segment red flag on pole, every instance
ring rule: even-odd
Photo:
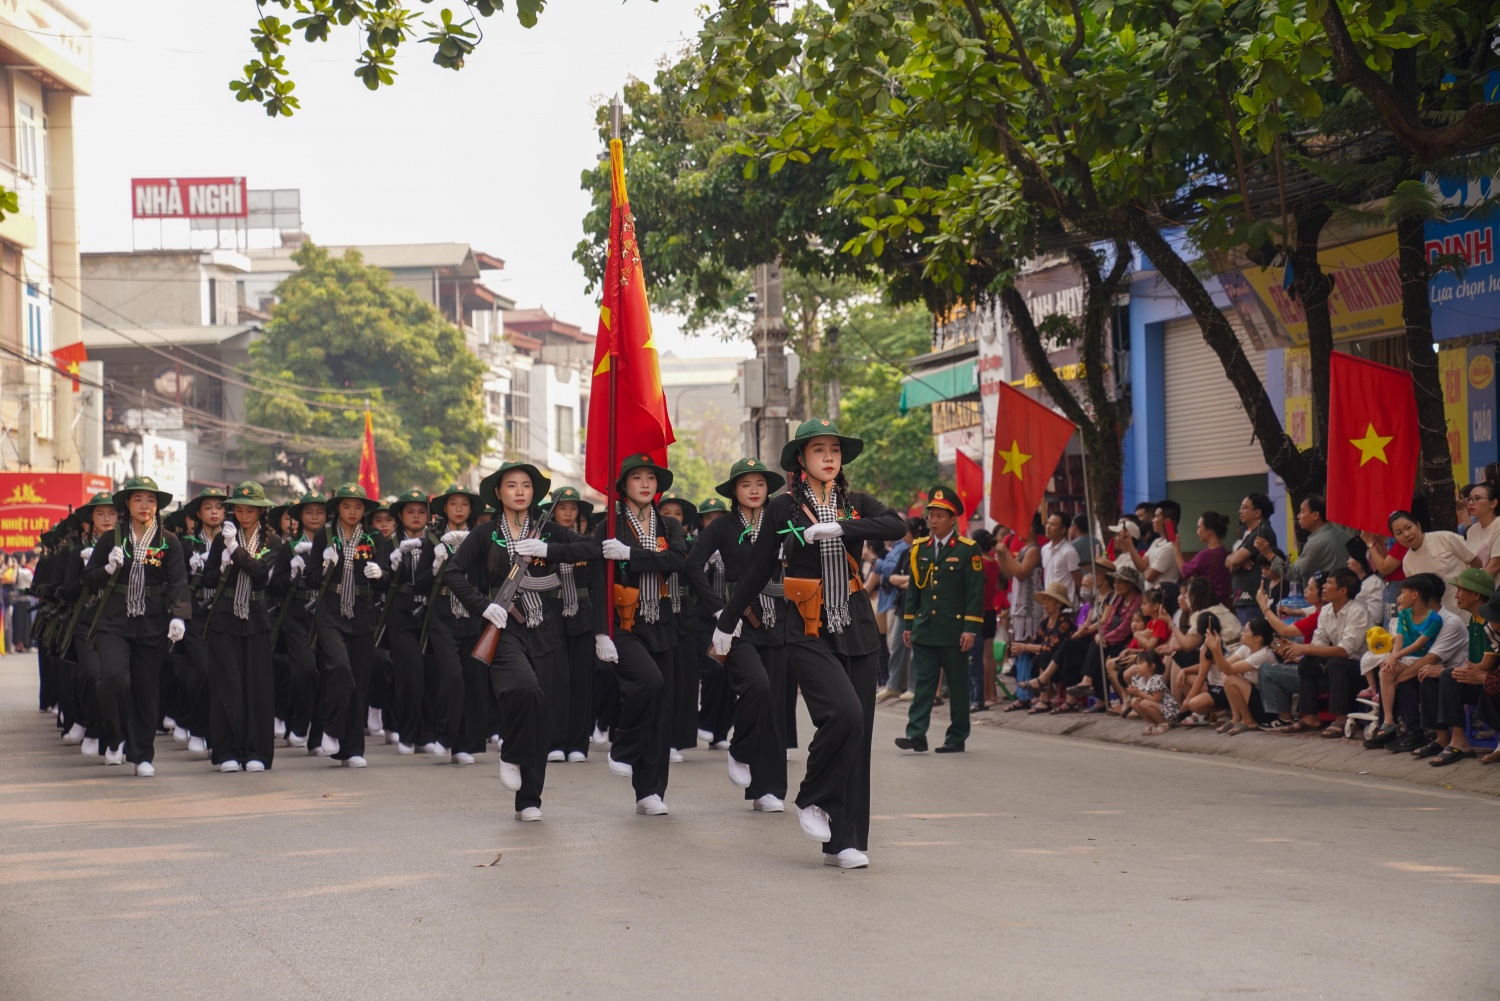
[[[982,466],[962,451],[956,451],[956,479],[955,488],[965,508],[965,516],[960,519],[960,532],[965,535],[969,534],[968,522],[970,518],[975,518],[982,526],[983,474]]]
[[[72,392],[80,392],[80,383],[78,378],[81,364],[88,361],[85,343],[81,341],[73,344],[58,348],[51,353],[57,367],[65,370],[73,377],[72,384]]]
[[[1029,533],[1032,517],[1044,495],[1047,483],[1052,476],[1076,425],[1002,381],[999,386],[999,410],[996,427],[990,490],[990,516],[1002,525],[1021,533]]]
[[[618,457],[647,453],[663,467],[667,462],[667,446],[675,440],[668,415],[650,316],[641,261],[627,195],[621,141],[615,138],[610,144],[613,199],[608,250],[593,370],[590,413],[599,417],[587,423],[585,482],[607,495],[618,474]]]
[[[380,493],[378,469],[371,413],[368,409],[365,415],[364,439],[361,452],[358,482],[370,499],[378,499]]]
[[[1412,500],[1420,451],[1418,420],[1413,381],[1410,373],[1335,351],[1331,357],[1328,443],[1327,516],[1330,521],[1383,536],[1388,532],[1387,518],[1393,511],[1408,508]]]

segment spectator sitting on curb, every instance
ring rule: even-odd
[[[1355,708],[1356,683],[1360,677],[1358,660],[1365,650],[1370,621],[1363,608],[1352,602],[1352,594],[1358,590],[1358,578],[1346,568],[1341,568],[1326,576],[1320,589],[1325,602],[1310,643],[1288,643],[1278,652],[1281,657],[1298,657],[1299,705],[1300,719],[1282,732],[1291,733],[1309,732],[1319,727],[1318,698],[1321,685],[1326,682],[1329,689],[1329,710],[1335,718],[1324,731],[1324,737],[1341,737],[1346,714]],[[1268,684],[1279,684],[1279,679],[1269,678],[1262,673],[1263,698]]]
[[[1476,717],[1493,729],[1500,730],[1500,595],[1492,598],[1480,610],[1478,614],[1484,622],[1485,644],[1484,656],[1478,664],[1470,664],[1454,672],[1454,680],[1461,683],[1479,685],[1481,690],[1478,700]],[[1500,747],[1478,758],[1480,764],[1492,764],[1500,761]]]
[[[1382,725],[1367,742],[1370,747],[1383,746],[1396,740],[1399,734],[1396,716],[1395,687],[1416,678],[1418,660],[1430,649],[1442,628],[1443,622],[1437,610],[1441,604],[1441,596],[1429,575],[1417,574],[1402,580],[1397,602],[1398,612],[1391,624],[1392,649],[1374,664],[1378,673],[1380,700],[1382,708]],[[1368,654],[1362,660],[1362,668],[1367,670],[1373,658]]]
[[[1277,635],[1271,644],[1277,660],[1260,669],[1260,688],[1263,705],[1268,714],[1276,714],[1266,729],[1274,732],[1294,725],[1296,720],[1291,711],[1291,693],[1300,683],[1295,657],[1288,653],[1291,643],[1311,641],[1324,606],[1322,595],[1323,575],[1314,573],[1304,586],[1304,597],[1308,604],[1304,614],[1290,623],[1284,621],[1275,614],[1267,589],[1263,587],[1257,594],[1257,601],[1267,623]]]
[[[1209,671],[1208,682],[1210,696],[1216,675],[1222,679],[1222,687],[1229,704],[1232,718],[1218,729],[1219,734],[1235,735],[1259,729],[1251,703],[1252,696],[1259,684],[1259,669],[1273,662],[1275,656],[1270,645],[1275,634],[1270,623],[1264,619],[1252,619],[1242,633],[1243,642],[1226,657],[1219,636],[1211,636],[1206,641],[1207,652],[1214,660],[1216,670]]]
[[[1122,701],[1121,716],[1128,707],[1128,682],[1138,660],[1139,653],[1146,650],[1156,651],[1171,638],[1171,628],[1163,607],[1163,594],[1161,590],[1153,588],[1142,592],[1141,604],[1132,621],[1132,638],[1126,649],[1106,662],[1106,674],[1111,685]],[[1087,711],[1093,713],[1106,712],[1107,693],[1096,705]],[[1087,695],[1091,690],[1090,686],[1081,685],[1068,692],[1073,695]]]
[[[1156,736],[1167,732],[1171,728],[1167,720],[1178,714],[1179,706],[1166,685],[1163,660],[1153,651],[1143,651],[1139,659],[1141,670],[1131,681],[1131,708],[1138,716],[1152,725],[1142,732],[1142,736]]]
[[[1435,755],[1420,753],[1428,750],[1432,744],[1413,753],[1418,756],[1432,756],[1431,766],[1441,767],[1476,755],[1465,733],[1466,707],[1477,703],[1483,690],[1482,685],[1495,657],[1490,641],[1492,634],[1488,618],[1484,611],[1495,590],[1495,580],[1487,571],[1471,568],[1446,583],[1457,589],[1457,601],[1461,609],[1470,614],[1469,644],[1463,664],[1442,667],[1438,675],[1421,680],[1423,727],[1431,720],[1436,736],[1433,743],[1442,749]],[[1479,484],[1475,493],[1487,484]]]
[[[1394,701],[1402,729],[1402,735],[1385,747],[1393,753],[1424,751],[1419,757],[1429,757],[1441,751],[1440,745],[1435,751],[1424,727],[1424,719],[1436,726],[1432,709],[1424,713],[1421,694],[1421,680],[1430,677],[1437,678],[1444,668],[1455,668],[1466,664],[1469,645],[1469,631],[1465,613],[1450,610],[1446,605],[1447,583],[1433,574],[1411,575],[1425,578],[1444,606],[1437,609],[1443,623],[1430,648],[1416,663],[1416,677],[1396,686]]]
[[[1072,635],[1075,627],[1074,619],[1070,612],[1072,603],[1060,581],[1036,593],[1034,599],[1042,606],[1043,616],[1033,636],[1023,642],[1015,644],[1016,653],[1032,654],[1034,665],[1049,665],[1059,646]],[[1031,707],[1032,713],[1048,709],[1045,683],[1038,677],[1017,684],[1040,694],[1037,706]],[[1026,702],[1016,701],[1006,708],[1007,712],[1027,707]]]

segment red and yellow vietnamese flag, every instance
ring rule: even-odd
[[[379,477],[371,413],[367,410],[365,416],[365,425],[363,445],[361,450],[358,483],[365,491],[367,496],[372,499],[379,499]]]
[[[72,384],[72,391],[76,393],[80,391],[79,377],[81,363],[88,361],[85,343],[81,341],[56,349],[52,353],[55,365],[73,377]]]
[[[1076,425],[1002,381],[999,386],[999,409],[995,434],[990,491],[990,516],[1000,524],[1017,532],[1026,533]]]
[[[668,414],[646,294],[644,275],[625,183],[622,141],[610,141],[612,204],[608,252],[597,335],[587,431],[585,482],[606,494],[619,472],[608,468],[613,434],[616,459],[648,453],[658,465],[667,466],[667,446],[675,441]],[[610,377],[613,369],[619,399],[610,398]]]
[[[1331,357],[1328,440],[1327,519],[1336,523],[1384,536],[1388,531],[1387,517],[1394,511],[1408,508],[1412,501],[1420,450],[1419,430],[1413,378],[1407,372],[1335,351]]]
[[[974,518],[982,527],[983,519],[980,513],[983,497],[983,471],[982,466],[960,450],[956,452],[955,488],[965,508],[965,513],[959,520],[961,534],[969,534],[969,519]]]

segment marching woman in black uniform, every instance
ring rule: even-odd
[[[418,734],[403,734],[403,743],[411,743],[417,752],[443,756],[451,754],[454,764],[474,764],[474,754],[484,752],[487,737],[494,732],[487,674],[466,665],[465,657],[482,631],[484,623],[473,619],[458,599],[443,584],[443,566],[471,534],[474,516],[486,506],[483,497],[455,485],[431,499],[431,507],[439,516],[438,525],[423,538],[413,585],[427,600],[425,633],[432,658],[424,660],[425,698]]]
[[[845,868],[865,868],[870,810],[870,748],[880,638],[871,605],[863,596],[857,560],[864,540],[895,540],[906,534],[903,519],[870,496],[851,491],[842,470],[864,447],[861,439],[842,435],[827,418],[805,421],[782,451],[781,465],[790,475],[790,489],[770,502],[748,564],[719,617],[712,645],[719,656],[730,654],[745,611],[758,601],[780,562],[784,568],[787,655],[817,731],[808,749],[806,774],[796,799],[800,827],[808,837],[824,843],[824,863]]]
[[[594,680],[597,663],[594,650],[589,561],[555,562],[563,593],[562,623],[566,648],[567,671],[559,673],[552,713],[552,739],[547,760],[577,763],[586,760],[594,723]],[[593,513],[593,505],[583,500],[577,488],[566,486],[554,489],[543,512],[550,510],[555,524],[576,534],[587,535],[587,524]]]
[[[606,538],[608,523],[603,521],[596,531],[603,558],[596,564],[593,576],[596,657],[614,666],[623,701],[608,764],[611,773],[632,778],[638,814],[665,815],[669,811],[664,801],[670,763],[673,677],[679,634],[670,603],[663,603],[666,579],[685,567],[687,549],[680,523],[661,516],[653,500],[659,490],[670,488],[673,474],[644,453],[624,459],[616,486],[619,496],[615,516],[615,538]],[[613,595],[606,595],[605,559],[617,562]]]
[[[427,597],[417,586],[417,571],[429,522],[429,496],[422,490],[410,490],[398,496],[390,505],[390,511],[397,521],[396,543],[391,550],[389,560],[393,576],[382,615],[391,658],[392,674],[392,711],[385,714],[384,723],[389,742],[397,743],[398,753],[408,755],[416,751],[413,742],[420,733],[426,683],[421,642]]]
[[[567,670],[562,617],[565,584],[554,571],[554,563],[587,560],[598,553],[597,544],[555,524],[542,525],[543,514],[537,505],[551,485],[534,465],[508,462],[481,482],[481,496],[495,499],[497,509],[490,527],[473,531],[443,569],[443,582],[471,620],[494,625],[501,632],[495,654],[488,666],[471,655],[473,640],[462,649],[466,678],[474,668],[483,672],[497,699],[502,784],[515,794],[516,817],[523,821],[538,821],[552,729],[548,700],[554,696],[555,679]],[[495,603],[496,592],[512,571],[514,557],[530,559],[510,607]]]
[[[271,620],[267,609],[266,588],[284,545],[264,516],[272,505],[258,482],[244,481],[229,492],[234,518],[226,522],[208,554],[205,583],[214,595],[206,613],[205,629],[212,668],[210,679],[210,731],[211,761],[222,772],[262,772],[272,766],[275,737],[275,683],[271,641]]]
[[[94,629],[101,671],[98,691],[106,764],[133,763],[137,776],[153,776],[154,741],[160,716],[159,678],[169,644],[183,639],[191,607],[183,545],[162,529],[157,514],[172,498],[147,477],[133,477],[114,495],[116,506],[125,510],[129,520],[123,531],[118,528],[94,547],[83,583],[102,594]]]
[[[320,707],[324,731],[317,753],[337,760],[347,767],[362,768],[368,764],[364,756],[370,680],[373,667],[375,634],[379,614],[374,595],[389,586],[388,545],[382,536],[365,528],[365,519],[379,505],[357,484],[340,485],[325,506],[330,523],[315,536],[311,554],[318,558],[307,567],[308,584],[319,596],[314,613],[314,627],[325,673]]]
[[[756,811],[783,812],[787,786],[785,737],[780,704],[786,676],[786,616],[780,598],[780,581],[776,581],[748,608],[723,665],[735,696],[732,740],[729,747],[728,769],[731,782],[742,788]],[[745,575],[755,546],[763,533],[776,534],[765,517],[768,497],[784,485],[785,478],[754,459],[745,458],[734,463],[728,479],[715,490],[735,502],[735,514],[715,520],[699,537],[688,558],[687,575],[704,606],[717,614],[729,593]]]
[[[697,607],[687,583],[681,573],[668,576],[665,581],[679,635],[673,674],[672,713],[669,723],[671,764],[684,761],[681,751],[697,748],[700,677],[701,673]],[[682,527],[685,543],[690,550],[696,541],[699,529],[695,503],[674,490],[662,494],[658,501],[658,510],[666,517],[676,519]]]
[[[327,522],[326,495],[309,491],[288,507],[288,513],[296,527],[279,551],[278,566],[271,579],[270,590],[280,601],[271,641],[278,667],[277,690],[277,716],[284,724],[288,747],[307,748],[311,737],[314,748],[321,745],[321,722],[313,729],[322,686],[314,635],[313,612],[309,607],[315,599],[316,592],[306,571],[313,558],[314,539],[324,528]]]
[[[198,523],[194,532],[181,538],[187,558],[190,590],[194,613],[186,625],[186,636],[180,647],[169,659],[175,682],[170,714],[174,722],[173,739],[187,743],[190,754],[203,755],[207,753],[210,733],[211,673],[205,626],[208,606],[213,597],[213,589],[205,584],[209,550],[218,538],[227,519],[227,491],[217,487],[206,487],[183,506],[182,512],[187,520]]]
[[[730,747],[729,735],[733,720],[735,693],[729,682],[726,667],[711,654],[711,640],[717,612],[728,592],[723,586],[726,579],[723,558],[715,552],[703,569],[715,593],[721,596],[711,607],[702,601],[698,603],[698,637],[697,652],[700,666],[701,689],[697,737],[715,750],[726,750]],[[698,513],[700,537],[714,521],[728,516],[729,509],[723,499],[716,497],[704,500],[699,506]]]
[[[57,556],[64,561],[57,566],[58,591],[70,623],[74,624],[73,635],[59,642],[62,685],[58,691],[64,713],[64,722],[70,723],[70,730],[64,737],[65,742],[81,744],[81,752],[87,756],[99,756],[103,734],[98,695],[101,670],[98,652],[86,639],[99,594],[83,584],[84,570],[100,540],[108,538],[118,524],[119,512],[110,493],[100,492],[73,513],[72,518],[81,531],[77,546],[64,545]],[[71,642],[71,660],[62,659],[68,656]]]

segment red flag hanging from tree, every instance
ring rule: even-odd
[[[80,341],[73,344],[58,348],[51,353],[57,367],[63,369],[72,377],[72,391],[76,393],[80,391],[79,377],[81,363],[88,361],[85,343]]]
[[[586,444],[586,483],[607,494],[619,471],[609,468],[612,434],[615,457],[649,453],[659,465],[667,465],[667,446],[675,440],[668,415],[646,294],[645,281],[625,184],[622,143],[617,138],[610,143],[612,182],[612,205],[608,251],[594,361]],[[610,398],[610,375],[613,368],[619,399]]]
[[[1408,508],[1412,500],[1420,451],[1418,420],[1413,380],[1409,373],[1335,351],[1331,357],[1328,440],[1327,516],[1330,521],[1383,536],[1388,532],[1387,518],[1393,511]]]
[[[969,519],[974,517],[982,526],[983,474],[982,466],[961,450],[956,452],[956,479],[955,488],[965,508],[965,514],[960,520],[960,532],[966,536],[969,532]]]
[[[1021,533],[1029,532],[1032,519],[1069,440],[1076,429],[1074,424],[1002,381],[999,386],[999,410],[996,427],[990,490],[990,516],[1002,525]]]
[[[364,439],[361,452],[358,482],[370,499],[378,499],[380,494],[378,469],[371,414],[368,410],[365,415]]]

